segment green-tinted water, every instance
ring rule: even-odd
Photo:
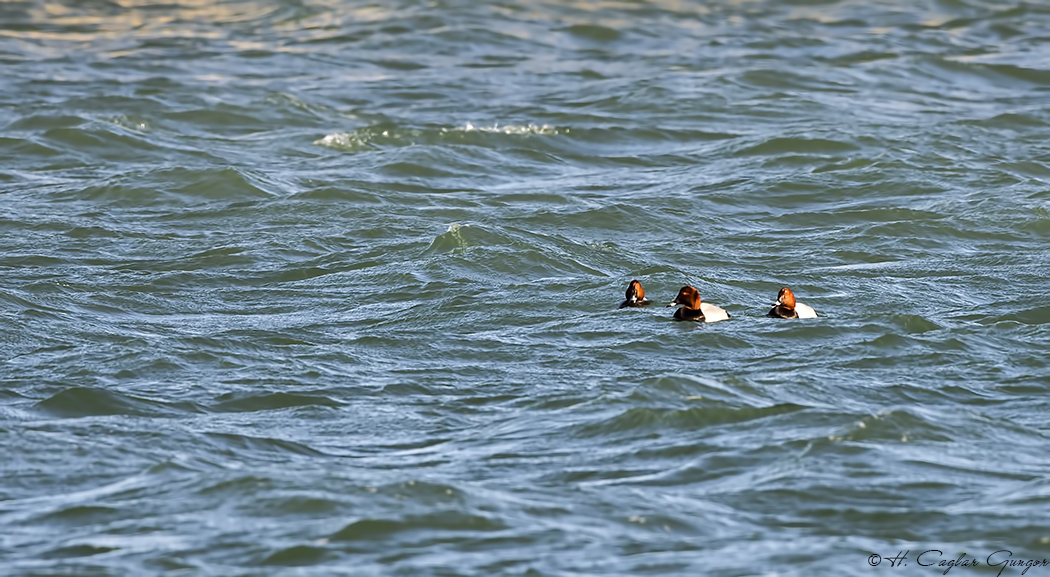
[[[314,0],[145,2],[0,2],[0,449],[0,574],[322,575],[935,574],[919,565],[959,557],[989,562],[1050,556],[1047,447],[1050,238],[1050,7],[1027,2],[500,2],[367,3]],[[685,283],[734,316],[718,324],[675,323],[665,305]],[[781,322],[764,316],[783,285],[819,312],[819,319]],[[656,307],[616,310],[630,279],[639,278]],[[907,567],[888,567],[899,551],[910,551]]]

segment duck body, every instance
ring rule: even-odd
[[[705,317],[705,322],[716,322],[724,320],[728,320],[732,316],[725,309],[708,303],[701,303],[700,308]]]
[[[793,308],[788,308],[777,303],[769,312],[767,316],[774,318],[781,318],[790,319],[799,318],[797,311]]]
[[[645,293],[643,288],[638,280],[632,280],[629,285],[625,293],[625,300],[620,304],[618,308],[635,307],[641,307],[646,306],[652,302],[645,298]]]
[[[720,307],[706,303],[702,303],[698,290],[691,286],[683,286],[680,290],[677,297],[666,306],[683,305],[674,312],[674,319],[680,321],[706,322],[711,323],[729,319],[729,313]]]
[[[694,309],[684,306],[675,310],[673,318],[678,321],[683,321],[706,322],[707,320],[705,315],[701,309]]]
[[[768,312],[767,316],[775,318],[783,318],[787,319],[802,318],[818,318],[814,309],[804,304],[797,302],[793,293],[789,288],[785,287],[780,290],[776,303],[773,308]]]
[[[796,303],[795,310],[799,318],[818,318],[818,316],[814,309],[804,304],[800,303]]]

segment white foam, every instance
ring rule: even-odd
[[[476,126],[468,121],[462,128],[445,131],[459,130],[465,132],[477,131],[481,132],[500,133],[510,135],[554,135],[561,134],[563,131],[546,124],[538,125],[532,123],[525,125],[505,125],[501,126],[498,122],[488,126]],[[566,128],[563,132],[569,132]]]

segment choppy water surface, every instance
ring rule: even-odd
[[[927,548],[981,561],[1000,548],[1023,560],[1050,556],[1049,350],[1050,340],[1050,6],[1040,2],[919,1],[406,2],[375,4],[336,0],[68,2],[0,2],[0,448],[0,572],[22,575],[93,574],[331,575],[936,574],[914,561]],[[674,323],[667,307],[615,310],[633,277],[662,305],[687,283],[734,316],[717,325]],[[791,286],[822,318],[781,322],[763,317],[781,286]],[[887,558],[911,550],[908,567],[868,566],[872,552]]]

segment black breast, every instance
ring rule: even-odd
[[[781,305],[773,307],[769,312],[767,316],[775,318],[798,318],[798,315],[794,308],[788,308]]]
[[[675,311],[674,320],[685,321],[705,322],[705,317],[702,311],[698,309],[692,309],[685,307],[681,307]]]

